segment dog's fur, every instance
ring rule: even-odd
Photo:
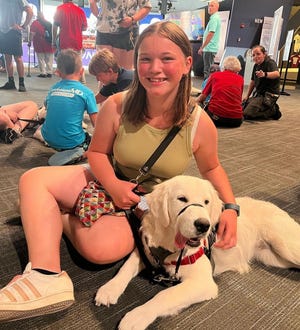
[[[212,259],[213,269],[208,258],[204,255],[192,264],[180,266],[179,270],[180,284],[163,290],[146,303],[127,313],[120,323],[119,328],[123,330],[136,329],[144,329],[158,317],[171,315],[192,304],[217,297],[218,289],[212,276],[220,273],[231,270],[243,273],[250,271],[249,261],[257,260],[267,265],[282,268],[300,268],[300,225],[290,217],[287,213],[271,203],[257,200],[248,197],[236,198],[242,213],[238,219],[237,245],[233,248],[225,250],[212,248]],[[180,249],[186,240],[198,237],[203,241],[218,222],[222,209],[222,203],[217,193],[209,182],[195,177],[185,176],[177,176],[155,187],[154,191],[146,196],[150,211],[144,215],[142,222],[142,232],[150,247],[161,247],[175,253],[165,260],[165,268],[169,273],[174,274],[175,266],[170,265],[170,260],[176,260]],[[119,297],[124,291],[131,279],[137,275],[144,267],[140,259],[138,251],[135,249],[116,276],[98,290],[95,300],[96,305],[105,305],[116,304]],[[199,248],[185,246],[186,255],[194,254]]]

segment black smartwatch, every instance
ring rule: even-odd
[[[229,209],[235,210],[237,214],[238,217],[240,214],[240,206],[236,204],[230,203],[225,203],[224,206],[224,210]]]

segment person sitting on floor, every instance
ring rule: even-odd
[[[252,48],[252,58],[255,63],[253,69],[251,78],[246,97],[243,102],[244,104],[244,119],[271,119],[278,120],[282,115],[276,102],[279,96],[280,82],[280,74],[276,62],[267,55],[267,52],[264,47],[260,45],[257,45]],[[254,90],[253,97],[250,98],[250,96]]]
[[[46,98],[45,105],[47,109],[45,121],[37,130],[34,134],[34,137],[44,142],[58,152],[51,156],[48,161],[48,165],[67,165],[78,161],[82,159],[89,144],[90,140],[89,134],[83,130],[82,123],[85,111],[88,113],[92,124],[94,126],[98,110],[93,92],[88,88],[79,82],[81,76],[83,72],[81,57],[76,51],[69,49],[61,51],[57,59],[57,73],[62,79],[51,88]]]
[[[82,257],[95,264],[109,264],[126,257],[134,248],[134,240],[130,226],[124,214],[119,216],[113,212],[106,213],[92,223],[90,227],[84,225],[74,213],[79,194],[91,180],[97,179],[112,199],[115,205],[121,209],[130,209],[140,201],[140,196],[136,194],[137,183],[149,191],[156,183],[183,173],[193,158],[197,164],[201,177],[209,180],[218,192],[221,199],[227,206],[222,211],[217,233],[218,239],[214,246],[218,248],[228,249],[236,245],[237,209],[233,192],[227,175],[218,158],[217,131],[207,114],[198,106],[190,95],[191,87],[192,50],[185,32],[177,25],[169,21],[161,21],[149,25],[140,35],[135,48],[135,67],[134,82],[128,91],[112,95],[104,103],[97,117],[97,122],[88,154],[89,166],[85,164],[72,166],[38,167],[30,170],[23,174],[19,183],[21,217],[27,243],[29,262],[23,274],[15,277],[9,284],[0,290],[0,322],[22,319],[66,309],[74,303],[74,287],[72,281],[66,272],[61,270],[60,257],[60,243],[63,232]],[[174,125],[180,125],[181,129],[146,176],[139,177],[140,168],[158,146]],[[27,292],[30,285],[31,292],[25,296],[19,293]],[[40,295],[33,295],[37,290]]]
[[[7,144],[10,144],[20,136],[22,131],[26,128],[29,123],[24,120],[31,120],[37,115],[38,111],[38,107],[36,103],[32,101],[25,101],[17,103],[1,106],[0,107],[0,140]]]
[[[112,52],[107,49],[101,49],[93,56],[89,64],[89,73],[95,76],[98,82],[103,85],[99,92],[98,92],[96,96],[96,100],[97,104],[101,103],[106,100],[108,96],[120,92],[124,90],[129,86],[133,79],[133,71],[124,69],[120,67],[115,56]]]
[[[243,77],[238,74],[241,68],[239,60],[234,56],[227,56],[223,62],[223,71],[216,72],[209,76],[206,86],[198,98],[198,102],[203,103],[206,99],[208,95],[212,95],[209,103],[205,106],[205,110],[217,127],[238,127],[243,123],[242,101],[242,97],[244,82]]]

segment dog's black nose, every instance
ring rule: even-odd
[[[210,226],[209,224],[205,223],[204,224],[202,219],[198,219],[194,221],[194,225],[196,228],[199,234],[200,233],[204,233],[208,231]]]

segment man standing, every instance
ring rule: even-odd
[[[5,59],[6,69],[8,80],[0,89],[5,90],[16,89],[13,73],[13,64],[12,57],[14,57],[19,78],[19,92],[25,92],[26,90],[24,83],[24,66],[22,58],[23,53],[22,46],[22,30],[25,30],[29,24],[33,15],[32,9],[26,0],[0,0],[0,53],[4,53]],[[26,13],[25,21],[22,25],[22,19],[23,11],[27,12]]]
[[[203,37],[203,41],[202,45],[198,51],[198,54],[203,56],[204,70],[204,79],[208,78],[210,66],[214,63],[214,59],[219,47],[219,43],[221,28],[221,22],[220,17],[218,13],[219,5],[218,1],[213,0],[208,3],[208,11],[210,18],[205,30]]]
[[[72,49],[76,51],[81,54],[82,50],[82,31],[85,31],[87,28],[87,21],[86,16],[83,10],[72,2],[72,0],[63,0],[63,4],[57,7],[54,17],[53,28],[53,36],[52,43],[53,47],[58,47],[58,50],[68,49]],[[84,72],[80,81],[85,83]],[[58,34],[58,27],[59,29],[59,37]]]

